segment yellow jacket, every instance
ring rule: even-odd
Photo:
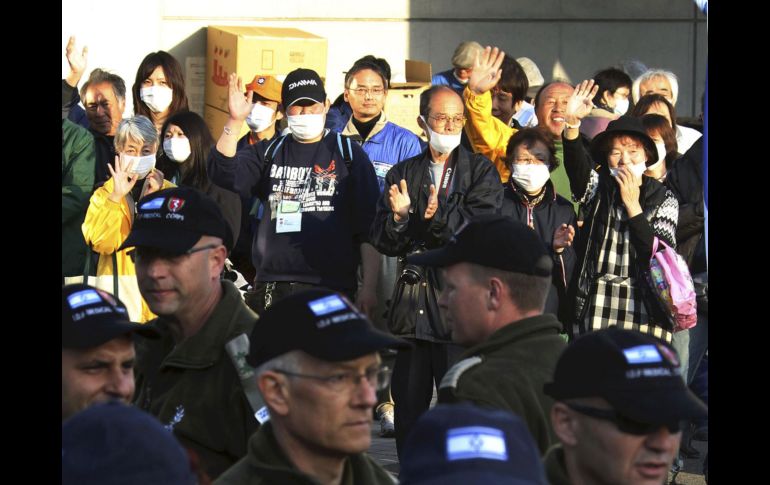
[[[116,254],[119,279],[119,299],[128,307],[131,319],[143,323],[156,318],[139,293],[135,267],[126,250],[117,251],[130,232],[134,215],[134,203],[130,194],[123,198],[119,204],[108,199],[114,188],[114,182],[111,177],[99,188],[91,196],[82,229],[85,241],[100,255],[96,271],[98,287],[113,293],[112,278],[101,280],[99,276],[113,276],[112,253]],[[162,189],[174,187],[172,183],[164,180]]]
[[[465,130],[474,152],[482,154],[493,162],[499,174],[502,183],[506,183],[510,177],[510,171],[506,165],[506,151],[509,140],[518,130],[510,127],[492,115],[492,100],[490,90],[477,97],[467,85],[463,92],[467,118]]]

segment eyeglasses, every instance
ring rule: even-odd
[[[296,373],[280,369],[275,369],[275,372],[281,373],[293,377],[306,378],[321,381],[332,391],[341,393],[353,391],[357,386],[362,378],[366,379],[370,385],[378,391],[386,389],[390,381],[390,369],[386,366],[378,368],[369,369],[363,374],[359,374],[351,372],[334,374],[329,376],[320,376]]]
[[[514,163],[519,164],[534,164],[538,162],[544,164],[548,163],[546,156],[536,156],[534,157],[526,157],[518,158],[514,159]]]
[[[162,259],[174,263],[180,262],[184,258],[197,252],[216,248],[220,246],[219,244],[211,244],[198,247],[194,247],[182,253],[177,253],[162,249],[147,247],[137,247],[127,252],[127,254],[133,263],[149,262],[156,259]]]
[[[360,88],[352,89],[348,88],[348,91],[355,93],[358,97],[363,97],[369,94],[374,97],[378,97],[383,95],[385,91],[384,88],[380,87],[371,88],[367,89],[368,88],[358,87]]]
[[[631,159],[636,160],[640,159],[644,152],[642,148],[635,148],[624,149],[622,150],[614,149],[610,151],[609,156],[610,160],[619,161],[621,158],[623,153],[626,153]]]
[[[683,428],[683,421],[678,421],[673,423],[657,424],[637,421],[619,414],[615,410],[602,409],[570,403],[564,403],[570,408],[579,413],[598,419],[612,422],[616,426],[618,430],[624,433],[640,436],[652,434],[658,431],[661,427],[665,426],[671,434],[677,433]]]
[[[440,114],[438,115],[428,117],[433,120],[440,125],[445,125],[451,121],[453,125],[465,125],[465,119],[464,115],[457,115],[450,117],[444,114]]]

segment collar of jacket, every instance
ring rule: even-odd
[[[510,191],[519,202],[525,206],[529,206],[530,202],[522,188],[520,187],[510,178],[506,188],[510,190]],[[545,195],[532,207],[538,207],[544,202],[554,202],[556,199],[556,193],[554,189],[552,181],[549,178],[546,182],[545,187]]]
[[[546,475],[548,480],[551,485],[570,485],[570,481],[567,472],[566,468],[563,448],[561,444],[556,444],[547,451],[543,459]]]
[[[552,333],[556,336],[562,330],[563,326],[553,314],[542,314],[532,317],[528,317],[508,324],[498,329],[485,341],[470,348],[463,353],[459,360],[470,357],[475,355],[488,353],[498,348],[509,344],[518,340],[524,339],[535,333]]]
[[[370,132],[366,140],[364,140],[358,132],[353,122],[353,115],[348,121],[344,129],[341,134],[351,137],[354,140],[360,142],[377,142],[373,138],[377,134],[383,130],[388,122],[385,112],[382,110],[380,118],[376,123]]]
[[[222,297],[207,321],[196,334],[175,345],[167,322],[160,316],[153,324],[162,335],[160,340],[165,343],[170,339],[172,348],[161,364],[161,369],[165,367],[195,368],[199,369],[212,366],[220,359],[225,351],[224,346],[228,337],[234,337],[246,331],[246,328],[238,328],[239,317],[242,312],[248,309],[243,302],[238,289],[229,281],[221,281],[223,291]]]
[[[268,421],[249,439],[247,461],[250,466],[256,469],[256,475],[264,479],[266,483],[279,483],[288,485],[299,484],[315,485],[319,484],[315,479],[296,469],[278,444],[272,426],[272,422]],[[345,462],[341,484],[346,485],[383,483],[385,471],[374,467],[371,460],[362,453],[348,456]]]

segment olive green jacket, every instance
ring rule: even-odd
[[[137,342],[137,352],[135,405],[155,416],[165,425],[170,426],[182,445],[195,451],[200,458],[202,467],[212,480],[246,454],[248,441],[258,425],[241,385],[234,365],[224,346],[228,341],[243,333],[250,334],[257,317],[244,303],[236,287],[230,281],[222,281],[223,295],[208,320],[196,334],[177,344],[173,339],[167,322],[161,317],[148,323],[162,333],[159,340],[142,339]]]
[[[550,484],[551,485],[570,485],[570,481],[567,472],[565,464],[564,451],[560,443],[549,449],[543,459],[547,478]]]
[[[253,435],[249,441],[248,455],[242,459],[223,474],[215,481],[213,485],[318,485],[318,481],[296,469],[280,448],[273,431],[271,422],[267,422]],[[397,483],[392,476],[365,453],[348,456],[345,464],[341,485],[391,485]]]
[[[557,360],[566,346],[565,340],[559,335],[562,325],[551,313],[516,321],[499,329],[484,342],[466,350],[459,361],[446,373],[440,385],[438,402],[469,401],[484,407],[507,410],[519,415],[526,423],[539,448],[541,456],[556,439],[551,427],[549,415],[553,400],[542,392],[544,383],[551,381]]]

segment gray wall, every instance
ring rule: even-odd
[[[206,25],[252,25],[294,27],[328,38],[327,91],[333,100],[342,90],[344,72],[355,59],[369,53],[386,58],[392,66],[395,79],[403,75],[403,60],[409,58],[432,62],[434,73],[449,68],[452,51],[461,40],[473,40],[500,47],[515,57],[526,56],[535,61],[546,79],[552,78],[553,69],[561,69],[574,83],[589,77],[596,71],[627,59],[638,59],[649,67],[659,67],[673,70],[681,80],[677,111],[683,117],[700,113],[699,99],[704,87],[707,50],[706,20],[691,0],[648,0],[642,2],[587,0],[395,0],[384,1],[346,0],[327,1],[317,0],[132,0],[130,9],[119,0],[62,0],[62,74],[67,71],[64,49],[69,34],[77,34],[79,44],[89,45],[89,68],[102,67],[118,72],[131,86],[139,62],[149,52],[161,49],[171,52],[185,66],[188,59],[205,56]],[[119,18],[118,26],[105,20]]]

